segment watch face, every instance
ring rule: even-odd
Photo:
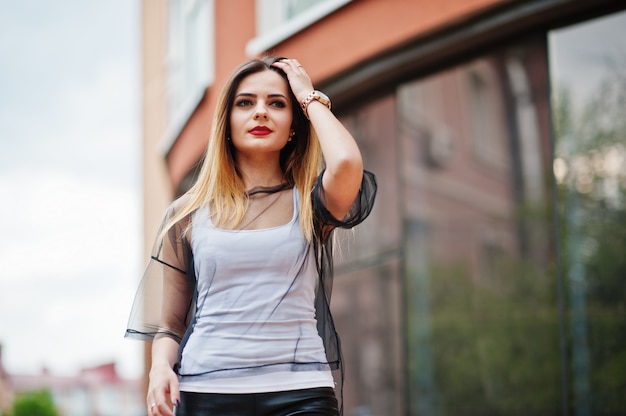
[[[327,95],[320,91],[317,91],[317,94],[323,99],[327,101],[330,101],[329,97]]]
[[[315,98],[316,99],[329,108],[331,103],[329,97],[325,94],[320,91],[316,91]]]

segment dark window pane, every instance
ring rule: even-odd
[[[535,415],[558,414],[560,408],[559,333],[556,289],[551,177],[552,161],[548,110],[548,85],[545,41],[541,37],[499,51],[427,78],[401,85],[397,92],[401,180],[401,191],[404,201],[404,264],[407,310],[407,356],[410,415]]]

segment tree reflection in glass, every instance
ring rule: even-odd
[[[552,50],[553,116],[555,143],[554,172],[558,190],[561,239],[561,271],[567,291],[568,344],[571,398],[570,406],[576,415],[618,414],[626,408],[626,400],[623,394],[626,389],[626,52],[626,11],[607,18],[551,33]]]

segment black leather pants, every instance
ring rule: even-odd
[[[333,389],[329,387],[288,391],[265,393],[237,394],[199,393],[181,392],[181,401],[176,413],[177,416],[338,416],[337,400]]]

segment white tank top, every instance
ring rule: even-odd
[[[227,393],[247,393],[289,390],[302,388],[334,386],[321,339],[316,328],[314,301],[317,273],[312,247],[305,241],[299,226],[299,193],[293,188],[294,214],[290,222],[284,225],[265,229],[232,231],[217,228],[211,222],[208,207],[194,213],[191,239],[198,293],[197,306],[189,335],[184,342],[179,372],[181,391]]]

